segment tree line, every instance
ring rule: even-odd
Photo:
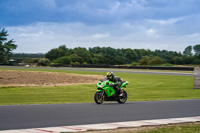
[[[30,53],[13,53],[11,57],[13,58],[11,59],[19,59],[32,58],[45,58],[45,54],[43,53],[34,53],[36,54]]]
[[[87,49],[82,47],[77,47],[72,49],[68,48],[64,45],[62,45],[57,48],[52,49],[45,54],[45,58],[49,59],[49,61],[53,64],[63,65],[67,65],[72,64],[70,65],[89,64],[94,64],[101,65],[99,64],[112,65],[117,65],[132,64],[133,66],[142,65],[147,65],[151,66],[165,64],[174,64],[178,65],[189,64],[194,64],[199,65],[200,63],[200,44],[198,44],[193,47],[191,46],[186,47],[183,53],[174,51],[161,50],[157,50],[153,51],[148,49],[133,49],[129,48],[123,49],[124,48],[118,49],[117,49],[109,47],[95,47]]]

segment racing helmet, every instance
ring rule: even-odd
[[[107,79],[111,80],[112,79],[114,75],[112,71],[108,71],[107,74]]]

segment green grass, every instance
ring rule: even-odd
[[[53,87],[15,87],[17,88],[4,87],[0,88],[0,104],[3,105],[22,104],[41,104],[60,103],[73,103],[90,102],[93,100],[92,98],[94,91],[95,90],[93,86],[89,85],[77,85],[73,86],[69,86]]]
[[[135,133],[200,133],[200,124],[186,124],[182,125],[178,125],[169,127],[164,127],[156,129],[144,131],[134,132]],[[130,131],[129,133],[131,133]]]
[[[163,75],[144,74],[122,73],[114,73],[119,76],[123,79],[129,81],[130,83],[125,90],[128,92],[128,101],[139,101],[162,100],[166,100],[187,99],[200,99],[200,89],[193,89],[193,76],[185,76]],[[26,104],[40,104],[61,103],[77,103],[94,102],[93,97],[96,90],[96,84],[89,85],[75,85],[71,86],[49,87],[0,87],[0,105]],[[95,72],[64,70],[49,70],[39,69],[41,70],[35,69],[19,69],[17,70],[34,71],[39,71],[58,72],[67,73],[88,74],[92,74],[105,75],[105,72]],[[9,69],[4,69],[0,68],[0,70],[7,70]]]
[[[184,123],[176,124],[165,125],[157,126],[150,126],[135,128],[125,128],[114,130],[107,130],[107,133],[200,133],[200,123],[198,122],[194,123],[186,123],[182,124]]]

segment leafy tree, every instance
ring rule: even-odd
[[[87,63],[92,63],[92,57],[90,52],[85,48],[77,47],[79,48],[74,48],[73,50],[74,54],[75,54],[82,58],[82,61],[78,63],[89,62]]]
[[[172,58],[173,64],[179,64],[177,65],[183,64],[183,59],[180,57],[176,56]]]
[[[50,50],[50,51],[46,53],[45,57],[49,59],[51,61],[52,61],[65,55],[65,54],[60,52],[59,49],[55,48],[53,49]]]
[[[200,44],[198,44],[193,47],[193,48],[195,52],[196,55],[200,55]]]
[[[188,56],[184,55],[182,56],[183,64],[192,64],[192,63],[195,58],[194,56]]]
[[[59,49],[63,51],[63,52],[67,52],[68,50],[68,48],[66,48],[66,45],[61,45],[57,48]]]
[[[104,53],[104,64],[111,65],[115,65],[116,64],[115,60],[116,54],[116,50],[114,48],[108,47],[103,47],[102,49],[102,53]]]
[[[177,64],[173,62],[176,62],[175,60],[178,60],[178,58],[177,57],[179,57],[180,60],[178,61],[181,62],[181,65],[183,62],[181,57],[182,57],[182,54],[181,53],[178,53],[173,51],[169,51],[167,52],[167,58],[166,58],[166,61],[167,63],[171,63],[171,64]],[[173,57],[176,57],[176,58]],[[177,58],[177,59],[176,59]],[[181,61],[180,61],[181,60]]]
[[[40,60],[39,58],[38,65],[41,66],[49,66],[50,64],[50,60],[46,58],[41,58]]]
[[[44,58],[45,56],[45,54],[41,53],[34,54],[24,53],[13,53],[11,57],[11,58],[18,59],[32,58]]]
[[[115,57],[113,58],[114,64],[115,65],[127,64],[126,63],[126,58],[123,53],[123,49],[117,49],[113,52],[115,53]]]
[[[115,59],[115,63],[118,65],[125,64],[125,60],[124,56],[118,55],[116,55],[114,59]]]
[[[149,62],[148,60],[148,65],[152,66],[155,65],[160,65],[164,62],[163,61],[160,57],[157,56],[153,57]]]
[[[71,61],[71,59],[69,57],[65,56],[58,58],[52,61],[54,63],[60,65],[69,65]]]
[[[121,50],[120,49],[116,49],[109,47],[95,47],[93,48],[89,48],[89,51],[93,54],[99,54],[103,55],[103,57],[104,59],[102,64],[113,65],[117,64],[118,58],[116,58],[117,54],[119,56],[123,56],[123,54]],[[95,64],[98,59],[94,57],[93,60],[93,62],[95,62]]]
[[[141,60],[139,60],[139,65],[148,65],[148,63],[150,59],[151,58],[147,56],[143,56]]]
[[[188,56],[192,56],[192,46],[187,46],[189,47],[186,47],[183,53],[184,55]]]
[[[12,52],[10,52],[17,48],[17,45],[14,44],[14,40],[12,39],[7,41],[7,38],[8,34],[6,30],[3,28],[2,31],[0,27],[0,63],[8,63],[9,60],[12,55]]]
[[[45,56],[47,58],[51,61],[66,55],[69,53],[67,53],[68,51],[68,47],[67,49],[65,45],[62,45],[57,48],[55,48],[46,53]]]
[[[72,62],[81,62],[82,64],[83,60],[80,56],[79,56],[76,54],[72,54],[68,57],[70,57]]]
[[[136,51],[137,56],[138,56],[136,61],[139,61],[142,57],[142,53],[141,55],[140,49],[134,49],[135,53]]]
[[[165,63],[171,59],[169,56],[171,55],[169,55],[167,50],[155,50],[153,55],[156,56],[160,57],[162,59],[163,63]]]
[[[101,53],[102,55],[102,48],[98,46],[97,47],[89,48],[89,51],[94,54],[100,54]]]
[[[195,61],[194,59],[192,63],[196,65],[200,65],[200,59],[195,59]]]
[[[139,49],[140,53],[140,54],[142,57],[145,56],[153,56],[153,52],[151,50],[147,49],[148,50],[143,49]]]
[[[93,54],[93,59],[92,57],[93,63],[94,64],[104,64],[104,58],[103,54]]]
[[[136,52],[132,49],[128,48],[129,49],[124,49],[123,51],[125,59],[126,59],[126,63],[129,64],[134,61],[136,61],[136,60],[138,56]]]

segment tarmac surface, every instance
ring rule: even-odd
[[[161,101],[150,101],[128,102],[124,104],[119,104],[115,102],[111,103],[106,103],[106,102],[101,105],[97,105],[96,103],[88,103],[66,104],[57,104],[35,105],[18,105],[4,106],[0,106],[0,130],[17,129],[35,128],[46,127],[65,126],[87,124],[107,123],[114,122],[132,121],[141,120],[161,119],[170,118],[176,118],[187,117],[200,116],[200,99],[195,99],[193,100],[183,100]]]

